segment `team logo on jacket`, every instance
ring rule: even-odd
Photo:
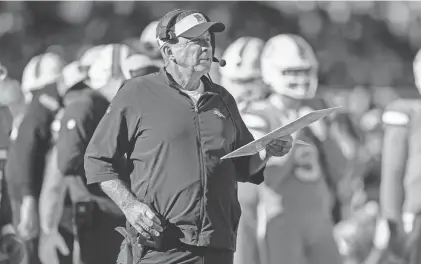
[[[221,113],[219,109],[215,108],[213,111],[213,113],[221,118],[225,118],[223,119],[227,118]]]

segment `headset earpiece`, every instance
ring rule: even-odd
[[[170,31],[171,24],[172,24],[174,19],[180,14],[183,12],[181,9],[177,9],[167,14],[167,16],[162,22],[160,26],[159,31],[158,38],[162,41],[166,42],[172,40],[176,38],[175,33],[172,31]]]

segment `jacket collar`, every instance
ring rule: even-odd
[[[165,67],[161,67],[159,73],[167,84],[171,87],[179,91],[182,91],[182,87],[180,86],[166,70]],[[219,91],[215,88],[215,84],[204,75],[201,78],[202,83],[203,81],[205,93],[210,94],[219,94]]]

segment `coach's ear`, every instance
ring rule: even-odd
[[[163,52],[164,57],[168,59],[169,60],[174,61],[175,59],[175,58],[172,48],[168,45],[167,44],[165,45],[161,48]]]

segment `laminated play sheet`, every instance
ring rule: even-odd
[[[306,127],[320,119],[336,111],[343,107],[339,106],[341,107],[336,107],[313,111],[291,122],[268,133],[260,138],[249,143],[240,148],[239,148],[224,156],[220,159],[225,159],[243,156],[253,155],[266,148],[266,145],[270,143],[274,139],[293,134],[295,132]],[[305,142],[300,140],[296,140],[293,144],[301,144],[310,145]]]

